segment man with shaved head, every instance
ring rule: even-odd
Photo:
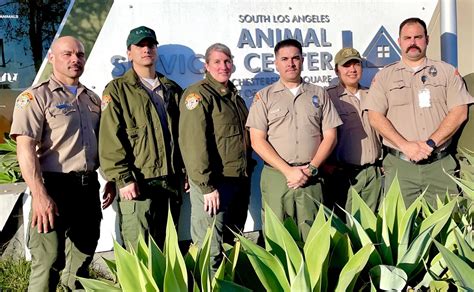
[[[59,38],[54,42],[48,55],[48,59],[52,66],[53,72],[49,79],[28,89],[19,95],[16,101],[10,135],[17,141],[17,155],[23,177],[31,191],[32,203],[27,244],[31,251],[32,260],[29,291],[55,291],[59,281],[59,273],[62,269],[61,284],[66,291],[81,288],[76,276],[87,277],[88,269],[99,239],[101,214],[99,192],[99,184],[96,171],[98,164],[97,138],[100,114],[100,98],[80,83],[79,78],[84,70],[85,60],[84,45],[78,40],[69,36]],[[102,207],[107,208],[115,197],[113,185],[107,184]]]

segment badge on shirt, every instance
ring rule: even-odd
[[[425,88],[419,90],[418,94],[419,102],[419,107],[422,108],[427,108],[431,107],[431,100],[430,93],[429,89]]]
[[[68,103],[62,103],[55,106],[55,107],[64,111],[68,111],[67,110],[74,107],[72,104]]]
[[[29,92],[25,92],[23,93],[17,97],[15,104],[16,107],[20,109],[25,109],[30,103],[33,99],[34,98],[32,94]]]
[[[437,76],[437,70],[435,66],[433,64],[428,70],[429,75],[433,77]]]
[[[108,95],[104,95],[101,100],[101,111],[103,111],[107,108],[108,104],[112,101],[112,98]]]
[[[319,100],[317,95],[314,95],[312,98],[312,102],[315,107],[318,108],[319,106]]]
[[[192,93],[187,96],[186,95],[185,102],[186,107],[188,110],[192,110],[196,108],[200,101],[201,101],[202,97],[197,94],[193,93]]]

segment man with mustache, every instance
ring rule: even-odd
[[[321,179],[318,173],[318,169],[332,151],[337,141],[336,127],[342,123],[333,104],[324,89],[318,86],[304,82],[301,77],[303,61],[302,45],[296,39],[288,39],[277,43],[274,49],[275,55],[275,66],[280,75],[279,81],[259,91],[255,96],[249,114],[246,125],[250,130],[251,146],[265,163],[261,176],[261,183],[262,201],[268,205],[282,222],[287,216],[295,219],[302,239],[305,241],[317,211],[317,202],[322,202],[323,198],[321,186]]]
[[[444,197],[446,193],[457,194],[456,184],[445,173],[453,174],[457,163],[447,150],[455,133],[467,117],[467,105],[474,101],[468,93],[461,77],[455,67],[443,62],[426,58],[426,51],[429,40],[425,22],[418,18],[408,18],[400,24],[398,41],[402,54],[402,60],[381,70],[374,78],[368,96],[362,99],[362,108],[368,110],[370,123],[382,136],[388,153],[383,162],[385,173],[385,190],[387,190],[395,177],[398,176],[405,204],[410,206],[426,188],[425,199],[433,206],[436,201],[436,196]]]
[[[99,136],[99,156],[102,168],[107,177],[116,182],[119,189],[119,211],[122,236],[127,247],[136,249],[140,233],[147,240],[150,235],[161,248],[165,239],[168,205],[176,222],[179,215],[181,188],[183,177],[183,165],[178,146],[178,138],[179,100],[182,90],[176,83],[155,70],[155,63],[157,59],[157,42],[155,32],[147,27],[141,26],[131,30],[126,42],[128,59],[133,65],[124,75],[111,81],[103,91],[101,124]]]
[[[99,184],[96,170],[98,166],[97,140],[100,114],[100,98],[78,81],[84,70],[85,56],[83,43],[68,35],[55,40],[48,55],[48,60],[52,65],[52,74],[49,79],[28,89],[17,98],[13,116],[13,121],[10,134],[17,142],[17,156],[23,177],[31,191],[32,203],[27,244],[30,249],[32,258],[28,291],[56,291],[61,270],[61,284],[64,290],[69,291],[78,289],[82,287],[75,276],[86,277],[99,239],[101,214],[99,192]],[[115,196],[114,186],[107,183],[102,208],[109,207]]]

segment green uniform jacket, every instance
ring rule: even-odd
[[[205,79],[190,86],[184,93],[180,104],[179,143],[188,176],[200,189],[203,194],[209,193],[216,189],[219,179],[223,177],[242,177],[247,176],[247,161],[250,149],[248,132],[244,126],[248,115],[248,110],[243,99],[239,96],[237,90],[230,81],[227,88],[215,80],[211,75],[207,74]]]
[[[181,156],[177,146],[179,111],[179,101],[182,91],[181,87],[158,72],[156,73],[163,88],[163,93],[166,105],[168,127],[172,137],[171,146],[171,155],[167,156],[160,119],[157,111],[149,95],[134,70],[130,69],[122,76],[111,81],[104,90],[102,101],[102,109],[99,136],[99,154],[100,164],[107,178],[116,182],[119,188],[124,187],[131,182],[135,181],[180,173],[183,168]]]

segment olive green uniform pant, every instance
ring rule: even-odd
[[[219,194],[220,206],[216,215],[210,216],[204,209],[204,195],[195,183],[190,179],[191,225],[191,234],[193,242],[201,247],[205,237],[208,228],[215,222],[213,236],[211,240],[210,261],[212,274],[216,272],[223,258],[222,251],[222,243],[225,242],[233,245],[235,236],[232,234],[231,230],[238,233],[242,232],[246,221],[250,194],[250,183],[248,178],[239,178],[225,177],[218,183],[217,188]]]
[[[92,260],[100,234],[101,206],[100,208],[99,186],[97,175],[94,171],[88,180],[84,181],[68,174],[52,173],[43,174],[45,187],[49,195],[54,201],[58,209],[59,215],[55,217],[54,229],[46,233],[38,233],[36,226],[29,229],[27,243],[32,256],[30,277],[28,290],[33,292],[56,291],[59,279],[64,290],[68,291],[83,288],[75,276],[88,277],[88,267]],[[61,279],[58,277],[61,270]],[[31,225],[31,212],[30,214],[30,227]]]
[[[377,166],[372,165],[364,167],[359,167],[341,166],[340,168],[336,168],[333,173],[324,175],[324,185],[323,183],[324,200],[328,207],[334,209],[336,213],[342,219],[346,217],[336,204],[344,207],[346,211],[351,212],[352,208],[352,192],[351,187],[354,188],[371,210],[375,212],[378,208],[382,192],[382,176],[380,168]]]
[[[291,217],[295,220],[303,240],[306,240],[308,234],[318,210],[317,202],[323,202],[321,182],[318,177],[310,178],[305,186],[297,189],[288,189],[286,177],[279,171],[269,166],[265,165],[262,171],[261,178],[262,206],[268,205],[280,220],[284,221],[286,217]],[[265,211],[263,206],[262,213]]]
[[[431,206],[435,206],[437,196],[443,199],[447,193],[455,195],[459,193],[455,182],[444,173],[443,169],[448,173],[453,175],[456,167],[456,162],[453,157],[449,155],[443,158],[428,164],[417,164],[400,159],[389,153],[383,161],[383,165],[385,173],[385,192],[387,192],[395,176],[397,176],[400,184],[402,194],[406,207],[410,206],[416,199],[419,196],[427,189],[424,197]]]
[[[471,164],[466,157],[463,156],[458,154],[458,159],[460,166],[460,178],[469,181],[474,182],[474,165]]]
[[[181,196],[179,191],[180,185],[178,178],[172,177],[162,177],[164,178],[147,179],[138,183],[140,195],[135,200],[126,200],[119,197],[120,228],[123,240],[128,249],[133,248],[135,251],[141,234],[147,243],[149,235],[153,238],[160,248],[163,248],[166,232],[166,228],[168,212],[168,206],[170,206],[171,213],[176,226],[178,220],[181,201]]]

